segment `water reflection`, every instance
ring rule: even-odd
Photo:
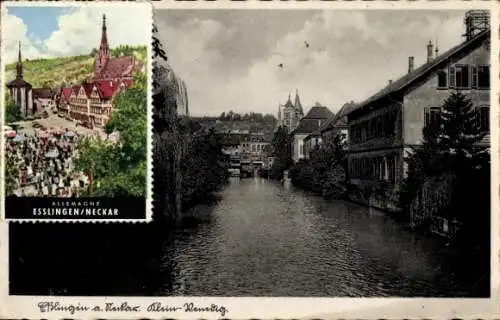
[[[462,295],[463,290],[449,269],[450,260],[446,259],[446,249],[441,240],[421,236],[411,233],[379,211],[343,201],[327,201],[296,189],[291,185],[258,178],[244,179],[233,178],[229,186],[222,191],[222,201],[208,208],[211,218],[193,228],[179,231],[164,245],[163,268],[165,279],[162,293],[170,295],[239,296],[415,296]]]

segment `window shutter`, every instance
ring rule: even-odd
[[[471,80],[471,84],[472,88],[477,88],[478,86],[478,70],[477,66],[471,66],[471,75],[472,79]]]
[[[424,118],[425,116],[424,122],[425,126],[428,126],[430,122],[430,112],[429,108],[424,108]]]
[[[450,66],[449,69],[449,87],[452,88],[456,87],[456,70],[454,66]]]

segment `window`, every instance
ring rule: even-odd
[[[438,88],[447,88],[447,75],[445,71],[443,70],[442,70],[438,72]]]
[[[490,87],[490,79],[489,66],[480,66],[477,68],[478,88],[483,89],[489,89]]]
[[[395,182],[395,168],[396,170],[395,162],[395,157],[393,156],[388,156],[387,159],[388,177],[388,181],[393,182]]]
[[[464,88],[462,89],[470,88],[469,73],[469,66],[467,65],[456,65],[455,68],[456,87],[459,88]]]
[[[489,126],[489,114],[490,108],[488,107],[481,107],[479,108],[480,116],[480,127],[482,131],[489,131],[490,127]]]
[[[426,127],[439,125],[440,119],[440,115],[441,109],[438,107],[433,107],[431,108],[426,108],[424,109],[425,121],[425,125]]]

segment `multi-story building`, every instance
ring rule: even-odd
[[[320,146],[325,140],[330,139],[340,134],[344,136],[344,141],[347,142],[348,140],[348,133],[347,118],[346,114],[356,106],[352,100],[351,102],[345,103],[337,113],[333,115],[324,122],[321,126],[308,136],[304,140],[304,154],[305,158],[309,158],[309,154],[316,146]]]
[[[295,99],[295,103],[292,103],[290,94],[287,101],[284,105],[279,104],[278,115],[278,126],[283,126],[287,128],[289,132],[293,131],[298,125],[300,120],[304,115],[298,92],[297,89]]]
[[[66,88],[62,88],[56,97],[59,112],[64,114],[75,120],[86,123],[92,127],[103,127],[109,119],[113,110],[113,100],[119,92],[134,85],[133,72],[139,70],[144,67],[139,63],[137,63],[134,56],[124,56],[116,58],[111,57],[107,35],[106,18],[103,14],[103,19],[101,39],[99,50],[96,57],[93,81],[75,85]]]
[[[459,90],[470,98],[479,113],[483,130],[489,132],[490,88],[490,38],[489,23],[478,23],[477,19],[483,21],[487,13],[474,11],[467,14],[466,21],[466,39],[461,43],[439,55],[437,48],[433,53],[433,46],[431,42],[427,45],[427,62],[414,70],[414,57],[409,57],[408,72],[400,78],[388,84],[377,93],[358,105],[347,114],[349,130],[349,152],[348,161],[350,181],[362,189],[381,181],[396,189],[405,176],[406,168],[404,158],[410,147],[420,144],[423,138],[422,129],[431,123],[443,103],[453,91]],[[393,205],[386,203],[376,206],[392,210]],[[482,143],[489,144],[489,134]]]
[[[301,119],[297,127],[291,132],[292,144],[292,160],[295,162],[305,158],[306,154],[304,146],[304,139],[311,134],[319,128],[331,117],[333,116],[333,113],[326,107],[317,104],[310,109],[306,116]]]

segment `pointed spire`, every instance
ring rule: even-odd
[[[22,60],[21,45],[21,41],[19,41],[18,61],[16,65],[16,72],[17,70],[16,77],[19,78],[23,78],[23,69]]]
[[[105,49],[109,49],[108,41],[107,36],[106,18],[106,16],[107,15],[103,14],[102,32],[101,43],[101,50],[105,48]]]
[[[300,100],[299,96],[298,89],[296,89],[295,103],[294,105],[296,110],[299,114],[303,114],[303,110]]]

